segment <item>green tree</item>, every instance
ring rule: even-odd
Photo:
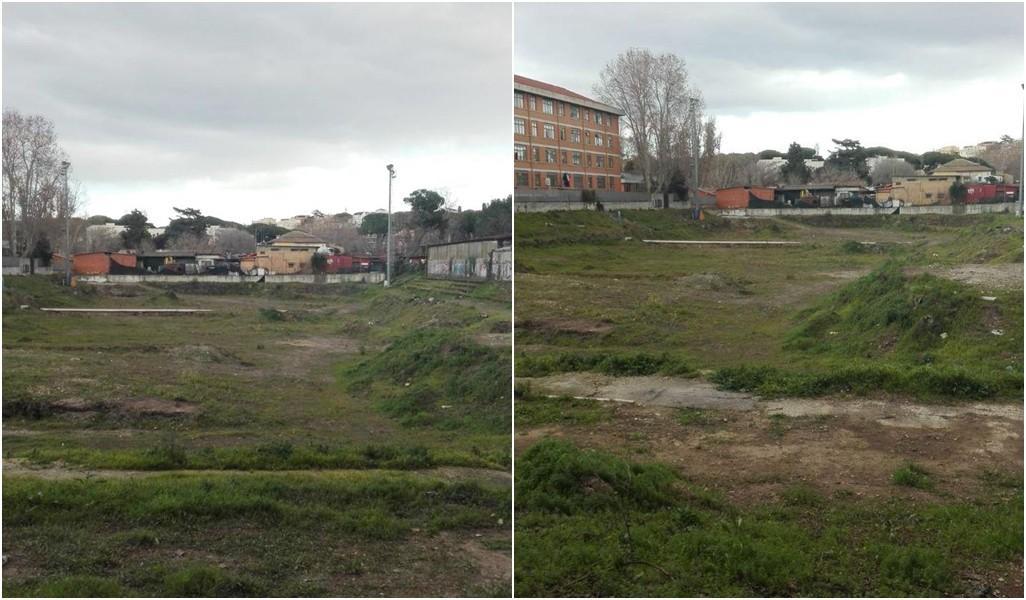
[[[477,229],[477,225],[480,219],[481,213],[473,210],[464,210],[456,218],[456,223],[455,228],[459,239],[470,239],[475,237]]]
[[[290,230],[273,224],[257,223],[253,223],[244,228],[253,235],[257,243],[264,243],[274,239]]]
[[[427,230],[433,229],[440,231],[445,227],[444,197],[433,190],[421,189],[415,191],[405,198],[404,202],[410,205],[413,215],[414,226]]]
[[[367,235],[382,236],[387,234],[388,230],[388,215],[385,213],[372,213],[364,216],[359,227],[359,232],[363,235]]]
[[[796,141],[790,144],[786,157],[787,161],[781,169],[781,174],[784,179],[790,183],[795,184],[804,184],[808,182],[811,177],[811,171],[805,164],[805,153],[803,148]]]
[[[311,259],[311,264],[312,268],[315,273],[321,273],[325,271],[327,266],[328,261],[327,256],[321,253],[314,253]]]
[[[31,258],[39,260],[42,266],[48,266],[51,264],[53,253],[51,244],[45,233],[42,233],[37,239],[32,250],[29,255]]]
[[[949,189],[949,193],[953,204],[964,204],[968,194],[967,186],[959,182],[954,182]]]
[[[121,238],[123,246],[128,249],[138,249],[141,245],[143,241],[151,237],[147,229],[153,225],[148,222],[146,215],[139,210],[135,209],[129,213],[122,216],[117,222],[118,225],[123,225],[126,229],[121,234]]]
[[[858,140],[846,139],[841,140],[835,139],[832,140],[837,146],[827,159],[827,163],[842,170],[849,170],[861,178],[869,182],[869,170],[866,162],[867,154],[865,149]]]
[[[959,156],[951,154],[931,151],[921,155],[920,160],[923,169],[930,171],[934,170],[937,166],[958,158]]]
[[[189,233],[198,237],[204,235],[209,223],[208,218],[203,215],[200,210],[191,208],[181,209],[173,206],[173,210],[178,213],[178,217],[171,220],[166,230],[166,236],[169,241],[174,239],[184,233]]]
[[[479,237],[490,237],[512,235],[512,195],[502,199],[494,199],[484,206],[477,219],[475,226],[475,235]]]

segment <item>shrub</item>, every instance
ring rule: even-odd
[[[892,480],[894,484],[921,489],[932,489],[933,484],[928,472],[921,467],[912,463],[907,463],[898,468],[892,475]]]

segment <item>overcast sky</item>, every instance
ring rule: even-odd
[[[199,208],[206,214],[246,223],[262,217],[284,217],[320,210],[326,213],[380,209],[387,205],[387,162],[397,167],[393,206],[413,189],[428,188],[446,192],[454,204],[470,208],[510,193],[510,128],[511,8],[509,4],[398,5],[148,4],[5,4],[3,8],[3,107],[51,118],[87,195],[86,213],[117,217],[133,208],[142,208],[159,225],[171,217],[171,206]]]
[[[515,12],[515,66],[517,73],[560,85],[590,96],[604,64],[629,47],[645,47],[656,53],[672,52],[686,60],[693,83],[701,90],[722,131],[722,152],[755,152],[769,148],[785,150],[792,140],[827,153],[833,146],[830,138],[855,138],[867,146],[880,145],[919,153],[950,144],[967,145],[1009,134],[1019,138],[1022,128],[1023,4],[723,4],[519,4]]]

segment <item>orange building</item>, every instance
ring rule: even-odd
[[[731,209],[772,206],[774,201],[774,188],[745,186],[737,186],[729,188],[720,189],[715,192],[715,202],[718,209]]]
[[[514,184],[516,189],[583,189],[623,191],[621,180],[622,163],[619,119],[623,111],[558,86],[516,75],[514,79]]]
[[[124,274],[137,272],[137,256],[133,254],[114,252],[92,252],[75,254],[72,259],[72,269],[75,274],[82,275],[111,274]]]

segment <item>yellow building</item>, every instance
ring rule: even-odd
[[[905,206],[940,205],[951,205],[950,191],[951,185],[959,180],[957,176],[939,176],[931,175],[929,176],[910,176],[894,177],[887,198],[877,198],[877,202],[883,204],[887,199]]]
[[[240,267],[243,272],[257,271],[269,274],[288,274],[313,273],[312,259],[315,253],[321,248],[326,247],[326,243],[318,238],[302,231],[291,231],[275,239],[270,244],[259,246],[256,253],[243,258],[240,262]]]

